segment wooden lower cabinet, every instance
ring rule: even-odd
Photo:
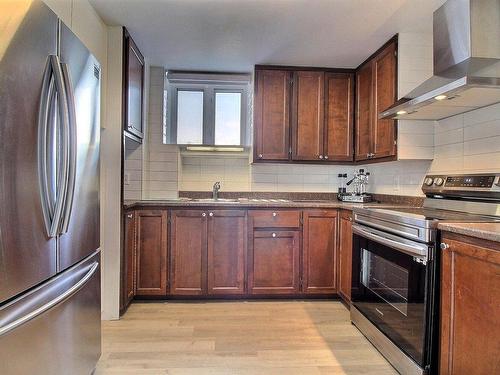
[[[167,211],[163,210],[138,210],[136,213],[136,241],[137,245],[136,252],[136,294],[139,296],[164,296],[167,292],[167,235],[168,231],[167,222]]]
[[[209,212],[208,223],[207,241],[208,241],[207,291],[209,295],[242,295],[245,291],[245,266],[247,235],[247,218],[245,210],[216,210]]]
[[[248,293],[255,295],[267,295],[278,294],[282,295],[291,294],[298,294],[300,290],[300,266],[299,262],[300,238],[300,231],[272,230],[262,230],[260,231],[254,231],[249,248]]]
[[[134,297],[135,296],[136,278],[136,215],[135,210],[131,212],[127,212],[124,217],[124,229],[125,231],[124,240],[122,262],[121,288],[120,303],[120,311],[124,311],[128,306]]]
[[[171,214],[171,243],[170,294],[186,296],[221,295],[242,295],[245,291],[245,262],[247,237],[246,210],[174,210]]]
[[[207,266],[207,212],[199,210],[173,210],[171,213],[171,224],[170,233],[171,237],[170,256],[170,294],[173,295],[197,296],[206,294],[207,286],[206,272]]]
[[[492,242],[455,235],[445,232],[441,242],[448,247],[442,251],[441,272],[440,375],[463,374],[498,374],[500,367],[500,320],[500,243]]]
[[[336,274],[337,252],[337,232],[338,214],[337,210],[310,210],[304,212],[303,243],[302,292],[309,294],[332,294],[337,292],[337,278]]]
[[[338,269],[339,277],[339,288],[338,293],[346,302],[350,303],[351,295],[351,285],[352,263],[352,211],[345,210],[341,210],[339,224],[340,228],[339,235],[339,265]]]

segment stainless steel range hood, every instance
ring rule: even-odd
[[[433,14],[433,25],[434,75],[422,84],[399,100],[393,105],[379,114],[379,118],[427,120],[438,120],[500,102],[500,0],[449,0]]]

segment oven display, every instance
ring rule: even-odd
[[[494,182],[495,176],[487,175],[482,176],[455,176],[447,177],[445,187],[458,187],[491,188]]]

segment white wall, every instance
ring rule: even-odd
[[[163,98],[165,71],[162,67],[150,67],[149,108],[149,117],[147,134],[144,141],[147,148],[144,157],[144,171],[143,194],[145,199],[163,199],[176,198],[178,194],[179,151],[177,146],[163,144]]]
[[[435,127],[435,158],[430,168],[432,173],[441,173],[500,172],[500,103],[488,107],[448,118],[437,123]]]
[[[120,211],[120,200],[119,196],[121,180],[120,171],[121,127],[121,36],[117,39],[121,32],[121,28],[108,28],[97,14],[87,0],[43,0],[80,39],[94,55],[100,63],[101,67],[101,157],[100,168],[101,240],[101,273],[102,313],[103,319],[118,319],[119,307],[119,292],[120,228],[118,219]]]

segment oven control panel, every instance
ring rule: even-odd
[[[453,175],[427,175],[424,179],[422,186],[422,191],[427,195],[436,195],[440,194],[455,195],[464,195],[475,196],[473,195],[484,196],[490,194],[494,196],[500,194],[500,173],[483,174]]]

